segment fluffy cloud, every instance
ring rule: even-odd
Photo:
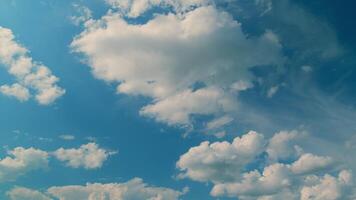
[[[231,112],[235,113],[238,103],[236,97],[236,92],[251,88],[254,78],[250,71],[254,66],[276,65],[282,62],[282,57],[280,53],[281,46],[276,35],[269,30],[260,36],[248,37],[243,33],[240,23],[234,20],[230,14],[218,9],[207,1],[200,0],[178,1],[149,0],[137,1],[122,1],[108,0],[118,11],[109,12],[99,20],[90,20],[85,23],[85,30],[73,40],[71,46],[74,51],[85,55],[87,64],[91,67],[93,74],[99,79],[118,84],[118,92],[130,95],[140,95],[152,98],[152,103],[142,108],[141,114],[171,125],[177,125],[186,127],[192,124],[191,117],[195,115],[208,115],[219,117]],[[157,13],[144,24],[133,24],[126,21],[124,16],[132,17],[139,15],[151,7],[169,5],[180,12]],[[198,82],[202,87],[194,88]]]
[[[30,171],[47,167],[48,165],[48,153],[44,151],[32,148],[26,149],[22,147],[18,147],[8,152],[9,156],[6,157],[0,160],[0,182],[11,181],[15,180],[17,177],[22,175]]]
[[[352,199],[348,195],[348,191],[351,184],[352,186],[352,175],[350,171],[343,170],[339,173],[338,177],[334,177],[328,174],[321,178],[315,177],[308,177],[309,181],[308,186],[303,187],[301,191],[301,200],[307,200],[311,199],[316,200],[325,200],[348,199]]]
[[[235,138],[232,143],[226,142],[214,142],[216,143],[203,142],[199,146],[193,147],[186,153],[181,156],[177,163],[177,167],[181,172],[177,177],[184,178],[188,178],[196,181],[205,182],[212,182],[214,186],[211,191],[211,195],[217,197],[237,197],[240,199],[297,199],[307,195],[303,193],[311,194],[307,199],[311,199],[314,190],[323,190],[314,188],[330,187],[341,195],[334,196],[326,194],[317,199],[322,199],[328,197],[327,199],[338,199],[343,195],[349,195],[351,185],[351,172],[345,171],[340,172],[342,178],[337,178],[348,184],[342,184],[330,175],[326,174],[323,178],[318,175],[331,168],[335,163],[331,157],[325,156],[320,156],[309,153],[304,153],[301,147],[297,145],[301,138],[307,135],[296,131],[287,132],[283,131],[275,134],[271,139],[267,140],[261,134],[252,131],[240,137]],[[326,178],[334,180],[333,182],[323,180]],[[310,180],[314,177],[314,183]],[[263,170],[259,169],[263,166]]]
[[[252,131],[240,138],[236,137],[232,143],[224,142],[216,142],[211,144],[208,142],[202,142],[199,146],[191,148],[186,154],[182,155],[177,163],[177,167],[183,171],[185,171],[178,176],[181,178],[190,178],[197,181],[201,181],[205,182],[209,181],[216,182],[232,181],[240,178],[240,171],[258,155],[263,151],[265,144],[264,136]]]
[[[14,97],[21,101],[26,101],[30,98],[30,94],[29,90],[25,87],[17,83],[14,84],[9,86],[10,85],[4,85],[0,86],[0,92],[4,94],[5,95]]]
[[[108,156],[117,153],[115,152],[110,152],[104,149],[100,148],[97,144],[93,143],[90,143],[83,145],[76,149],[75,148],[67,149],[61,148],[55,151],[53,154],[58,160],[65,162],[67,166],[75,168],[83,167],[87,169],[91,169],[100,168],[105,161],[107,160]]]
[[[22,187],[17,187],[7,192],[7,196],[12,200],[50,200],[52,199],[38,191]]]
[[[56,85],[59,79],[51,73],[51,71],[45,66],[37,62],[34,62],[31,57],[28,56],[28,50],[16,42],[12,30],[0,27],[0,43],[2,44],[0,47],[0,64],[5,66],[9,74],[15,78],[17,82],[11,85],[4,85],[0,87],[0,92],[5,95],[14,97],[22,101],[28,100],[33,92],[38,103],[43,105],[47,105],[53,102],[65,93],[65,90]]]
[[[232,110],[237,108],[237,104],[232,97],[227,95],[221,90],[217,88],[205,88],[195,91],[187,90],[172,96],[170,96],[154,104],[146,106],[140,111],[140,115],[150,116],[156,118],[156,120],[161,122],[165,122],[171,125],[179,124],[180,125],[184,125],[189,124],[190,120],[190,115],[191,113],[203,115],[206,115],[223,112]]]
[[[14,181],[17,177],[25,174],[31,171],[46,168],[48,167],[49,159],[52,155],[59,160],[65,162],[67,166],[71,167],[76,168],[82,167],[86,169],[93,169],[100,168],[110,155],[117,153],[115,152],[100,148],[97,144],[93,143],[89,143],[79,147],[78,149],[68,149],[60,148],[53,152],[49,152],[38,149],[33,148],[29,148],[17,147],[12,150],[7,152],[9,156],[6,157],[0,160],[0,183],[3,182]]]
[[[268,154],[270,159],[274,161],[283,160],[290,158],[294,158],[298,156],[302,153],[300,148],[297,144],[297,143],[301,138],[305,137],[305,134],[295,131],[288,132],[286,131],[282,131],[277,133],[270,139],[267,150],[266,150]]]
[[[326,168],[326,167],[331,165],[333,162],[331,157],[317,156],[309,153],[305,153],[307,154],[304,154],[296,161],[291,165],[291,169],[294,173],[299,174],[311,173],[312,172],[317,171],[317,170]]]
[[[56,187],[52,187],[47,190],[46,194],[36,191],[24,188],[16,188],[12,190],[7,193],[11,200],[33,199],[40,200],[45,200],[54,198],[62,200],[131,200],[136,199],[159,200],[179,200],[177,199],[187,191],[180,192],[169,188],[159,187],[150,186],[143,182],[143,180],[139,178],[135,178],[125,183],[119,183],[99,184],[101,183],[88,184],[84,186],[76,185]]]

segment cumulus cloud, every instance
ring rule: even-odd
[[[49,163],[49,159],[52,155],[59,160],[66,163],[66,165],[70,167],[77,168],[82,167],[86,169],[93,169],[100,168],[110,155],[117,153],[118,152],[111,151],[101,148],[95,143],[90,143],[83,145],[76,149],[75,148],[69,149],[60,148],[53,152],[49,152],[38,149],[32,148],[17,147],[7,152],[8,156],[0,160],[0,183],[3,182],[14,181],[18,177],[23,175],[31,171],[41,169],[47,168]]]
[[[7,192],[7,196],[12,200],[50,200],[52,199],[38,191],[22,187],[17,187]]]
[[[4,85],[0,86],[0,92],[4,94],[4,95],[11,96],[16,98],[20,101],[26,101],[30,98],[30,94],[29,90],[25,87],[17,83],[14,84],[9,86],[10,85]]]
[[[216,142],[211,144],[208,142],[202,142],[199,146],[191,148],[187,153],[182,155],[177,163],[178,168],[183,171],[179,176],[181,178],[189,178],[193,180],[205,182],[211,181],[212,182],[222,182],[227,180],[232,181],[240,178],[240,173],[246,165],[255,159],[263,150],[265,145],[265,141],[263,135],[252,131],[243,136],[235,138],[232,143],[224,142]]]
[[[283,131],[276,133],[270,140],[266,151],[267,151],[268,154],[270,159],[274,161],[285,160],[290,158],[294,158],[300,155],[302,152],[301,148],[296,144],[303,138],[305,138],[305,134],[297,131]]]
[[[47,167],[48,165],[48,153],[44,151],[38,149],[32,148],[27,149],[22,147],[18,147],[8,152],[9,156],[6,157],[0,160],[0,182],[12,181],[16,179],[17,177],[22,175],[30,171],[31,171]]]
[[[76,149],[75,148],[67,149],[61,148],[55,151],[53,154],[58,160],[65,162],[67,166],[75,168],[83,167],[87,169],[93,169],[100,168],[110,155],[117,153],[115,152],[111,152],[101,148],[95,143],[90,143],[83,145]]]
[[[187,191],[177,191],[169,188],[161,187],[149,186],[148,184],[144,183],[142,179],[138,178],[136,178],[124,183],[111,183],[105,184],[95,183],[91,184],[89,183],[84,186],[76,185],[53,187],[49,188],[45,193],[43,193],[25,188],[15,188],[7,193],[11,200],[28,200],[32,199],[41,200],[47,200],[53,198],[63,200],[119,200],[117,199],[124,200],[142,199],[153,200],[177,200]]]
[[[351,199],[351,196],[349,196],[350,185],[352,185],[352,175],[350,171],[344,170],[339,173],[338,177],[334,177],[328,174],[321,178],[315,177],[308,177],[310,183],[307,184],[308,186],[303,187],[301,191],[301,200],[307,200],[311,199],[316,200],[328,200],[347,199]]]
[[[321,156],[317,156],[309,153],[305,153],[307,154],[304,154],[296,161],[291,165],[291,169],[294,173],[298,174],[302,174],[309,173],[322,169],[323,169],[331,165],[333,162],[331,157]]]
[[[95,77],[102,80],[118,84],[117,91],[129,95],[139,95],[152,98],[152,102],[141,109],[141,115],[151,117],[160,122],[185,127],[191,127],[194,115],[207,115],[215,117],[220,117],[231,112],[235,113],[238,106],[235,92],[241,92],[253,87],[254,77],[250,70],[256,66],[277,65],[284,61],[281,55],[281,46],[277,37],[272,31],[267,31],[259,36],[248,37],[242,32],[241,24],[228,13],[215,7],[213,3],[203,0],[176,1],[160,0],[125,1],[107,0],[115,8],[100,19],[87,21],[84,31],[74,39],[71,45],[74,52],[83,54]],[[140,15],[153,6],[170,7],[167,14],[157,13],[145,23],[134,24],[127,21],[125,17],[134,17]],[[196,83],[200,83],[204,87],[194,88]]]
[[[251,131],[240,137],[235,138],[232,143],[226,141],[213,143],[203,142],[199,146],[193,147],[186,153],[181,156],[177,163],[177,168],[182,172],[177,176],[180,178],[187,178],[201,182],[209,182],[213,183],[213,187],[211,191],[211,195],[217,197],[237,197],[240,199],[257,199],[261,200],[266,199],[300,199],[309,188],[324,187],[317,185],[322,185],[324,178],[319,175],[331,169],[335,164],[335,160],[328,156],[320,156],[309,153],[304,153],[303,148],[297,145],[306,134],[295,131],[283,131],[276,134],[268,140],[258,133]],[[336,186],[329,186],[333,188],[338,187],[336,192],[343,193],[350,196],[351,180],[351,172],[347,171],[340,172],[344,178],[339,178],[348,183],[343,185],[334,180]],[[336,197],[332,196],[328,196],[329,199],[339,199],[340,195]],[[333,177],[325,173],[324,177]],[[314,177],[314,183],[310,180]]]
[[[43,105],[47,105],[53,102],[65,93],[65,90],[56,85],[59,79],[53,75],[49,68],[37,62],[34,62],[31,57],[28,56],[28,50],[15,41],[15,37],[10,29],[0,27],[0,43],[2,44],[0,47],[0,64],[6,67],[8,73],[14,77],[17,82],[11,85],[2,85],[0,88],[0,92],[5,95],[14,97],[22,101],[27,101],[33,92],[38,103]]]

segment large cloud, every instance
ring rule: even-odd
[[[21,200],[28,199],[45,200],[54,198],[62,200],[131,200],[137,200],[141,199],[154,200],[178,200],[179,197],[185,193],[168,188],[160,187],[150,186],[143,182],[143,180],[139,178],[135,178],[125,183],[119,183],[99,184],[101,183],[88,184],[84,186],[76,185],[56,187],[50,187],[44,194],[38,191],[32,190],[25,188],[15,188],[7,193],[11,200]]]
[[[74,51],[85,55],[95,77],[110,82],[118,84],[118,92],[130,95],[140,95],[152,98],[153,102],[142,109],[140,114],[152,117],[158,121],[173,125],[186,126],[191,124],[191,116],[196,115],[211,115],[219,117],[230,112],[235,112],[237,108],[236,91],[236,83],[244,82],[248,90],[252,85],[254,78],[250,71],[254,66],[269,65],[277,65],[283,61],[280,52],[281,46],[276,35],[269,31],[257,37],[249,37],[244,34],[239,23],[233,19],[231,15],[203,1],[109,1],[120,8],[127,8],[133,16],[144,11],[133,11],[136,4],[142,2],[154,5],[168,4],[176,6],[177,2],[184,3],[183,7],[188,7],[179,13],[157,14],[144,24],[133,24],[125,20],[127,15],[122,10],[110,12],[98,20],[90,20],[85,23],[85,30],[73,40],[71,46]],[[202,87],[196,87],[197,83]]]
[[[18,147],[8,152],[9,156],[6,157],[0,160],[0,182],[11,181],[15,180],[17,177],[22,175],[30,171],[45,168],[48,166],[48,153],[39,149],[31,148],[26,149],[22,147]]]
[[[0,86],[0,92],[5,95],[14,97],[21,101],[27,101],[32,95],[33,92],[38,104],[47,105],[53,102],[65,93],[65,90],[56,85],[59,79],[53,75],[49,68],[40,63],[33,61],[31,57],[28,56],[28,50],[16,42],[13,34],[11,30],[6,28],[0,27],[0,64],[5,66],[9,74],[15,78],[17,82],[11,85],[4,85]]]
[[[181,172],[178,177],[183,178],[188,178],[196,181],[205,182],[212,182],[214,186],[211,191],[211,196],[221,197],[225,196],[232,197],[237,197],[240,199],[278,199],[282,198],[296,199],[301,196],[311,193],[316,190],[315,188],[328,186],[319,175],[328,170],[333,173],[332,167],[337,163],[330,157],[326,156],[320,156],[309,153],[305,153],[301,146],[296,147],[301,137],[307,137],[305,133],[300,133],[296,131],[287,132],[283,131],[275,134],[271,139],[266,140],[261,134],[251,131],[240,137],[235,138],[232,144],[226,141],[213,143],[203,142],[199,146],[193,147],[186,153],[181,156],[177,163],[177,167]],[[340,184],[335,180],[330,187],[335,188],[340,194],[337,196],[341,196],[350,194],[351,180],[351,172],[342,171],[340,174],[347,179],[347,184]],[[304,181],[310,177],[316,177],[315,186]],[[325,177],[334,180],[331,175],[326,174]],[[329,199],[339,199],[339,197],[328,196]]]

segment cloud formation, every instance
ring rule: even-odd
[[[49,188],[45,193],[25,188],[15,188],[11,190],[7,193],[11,200],[29,200],[31,199],[42,200],[56,199],[65,200],[126,200],[140,199],[155,200],[178,200],[180,196],[184,194],[186,191],[181,192],[169,188],[150,186],[143,182],[143,180],[139,178],[135,178],[125,183],[113,183],[103,184],[97,183],[89,184],[89,183],[84,186],[77,185],[54,187]]]
[[[93,169],[100,168],[110,155],[112,155],[116,153],[117,152],[111,152],[101,148],[95,143],[89,143],[84,145],[83,145],[76,149],[74,148],[68,149],[60,148],[53,153],[54,156],[59,160],[66,163],[67,166],[75,168],[83,167],[87,169]]]
[[[284,61],[280,53],[281,47],[278,38],[273,32],[267,31],[259,36],[248,37],[242,32],[241,24],[228,13],[217,8],[207,1],[114,1],[107,1],[116,8],[108,13],[100,19],[87,21],[84,31],[74,39],[71,45],[74,52],[83,54],[95,77],[104,81],[118,84],[117,91],[128,95],[139,95],[151,98],[152,102],[141,109],[140,114],[173,126],[192,127],[192,118],[196,115],[212,116],[218,118],[228,113],[235,112],[238,107],[237,93],[253,87],[254,76],[249,70],[256,66],[277,65]],[[147,9],[156,5],[168,5],[181,12],[156,13],[153,18],[142,24],[133,24],[127,21],[125,17],[133,17],[141,14]]]
[[[95,143],[90,143],[82,145],[76,149],[75,148],[69,149],[60,148],[53,152],[49,152],[31,147],[32,148],[17,147],[7,152],[8,156],[0,160],[0,183],[5,182],[14,181],[18,177],[23,175],[31,171],[36,170],[47,168],[49,165],[49,158],[54,157],[60,161],[65,162],[66,166],[74,168],[96,169],[102,167],[103,163],[107,160],[109,156],[118,153],[101,148]]]
[[[7,152],[9,156],[6,157],[0,160],[0,182],[4,182],[13,181],[19,176],[23,175],[28,172],[35,170],[46,168],[48,165],[48,160],[49,156],[47,152],[37,149],[33,148],[29,148],[17,147],[12,150]]]
[[[13,97],[21,101],[27,101],[30,97],[34,95],[37,102],[42,105],[49,105],[65,93],[65,90],[56,85],[59,79],[53,75],[49,68],[38,62],[33,61],[31,57],[28,55],[29,51],[24,47],[15,41],[15,37],[11,30],[6,28],[0,27],[0,65],[3,65],[11,76],[17,81],[9,86],[8,84],[0,86],[0,92],[5,95]]]
[[[285,198],[292,199],[309,199],[317,193],[321,196],[314,199],[332,199],[334,200],[351,195],[352,179],[351,171],[344,170],[340,171],[339,178],[333,176],[327,173],[323,176],[319,176],[329,170],[333,174],[333,167],[336,163],[330,156],[321,156],[308,153],[304,153],[302,148],[296,144],[301,137],[306,137],[305,133],[299,133],[295,131],[288,132],[284,131],[277,133],[270,139],[266,140],[263,135],[253,131],[251,131],[240,137],[235,138],[232,143],[226,141],[213,143],[203,142],[198,146],[190,148],[189,151],[182,155],[177,163],[177,168],[182,172],[177,176],[180,178],[187,178],[201,182],[209,182],[213,183],[213,187],[211,191],[211,195],[217,197],[237,197],[240,199],[281,199]],[[332,195],[318,193],[318,191],[328,187],[336,193]]]

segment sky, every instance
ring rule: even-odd
[[[326,0],[78,0],[39,0],[35,1],[1,0],[0,8],[0,147],[0,199],[19,200],[282,200],[351,200],[356,198],[356,190],[353,178],[356,168],[354,153],[356,146],[356,122],[355,85],[356,75],[355,2]]]

